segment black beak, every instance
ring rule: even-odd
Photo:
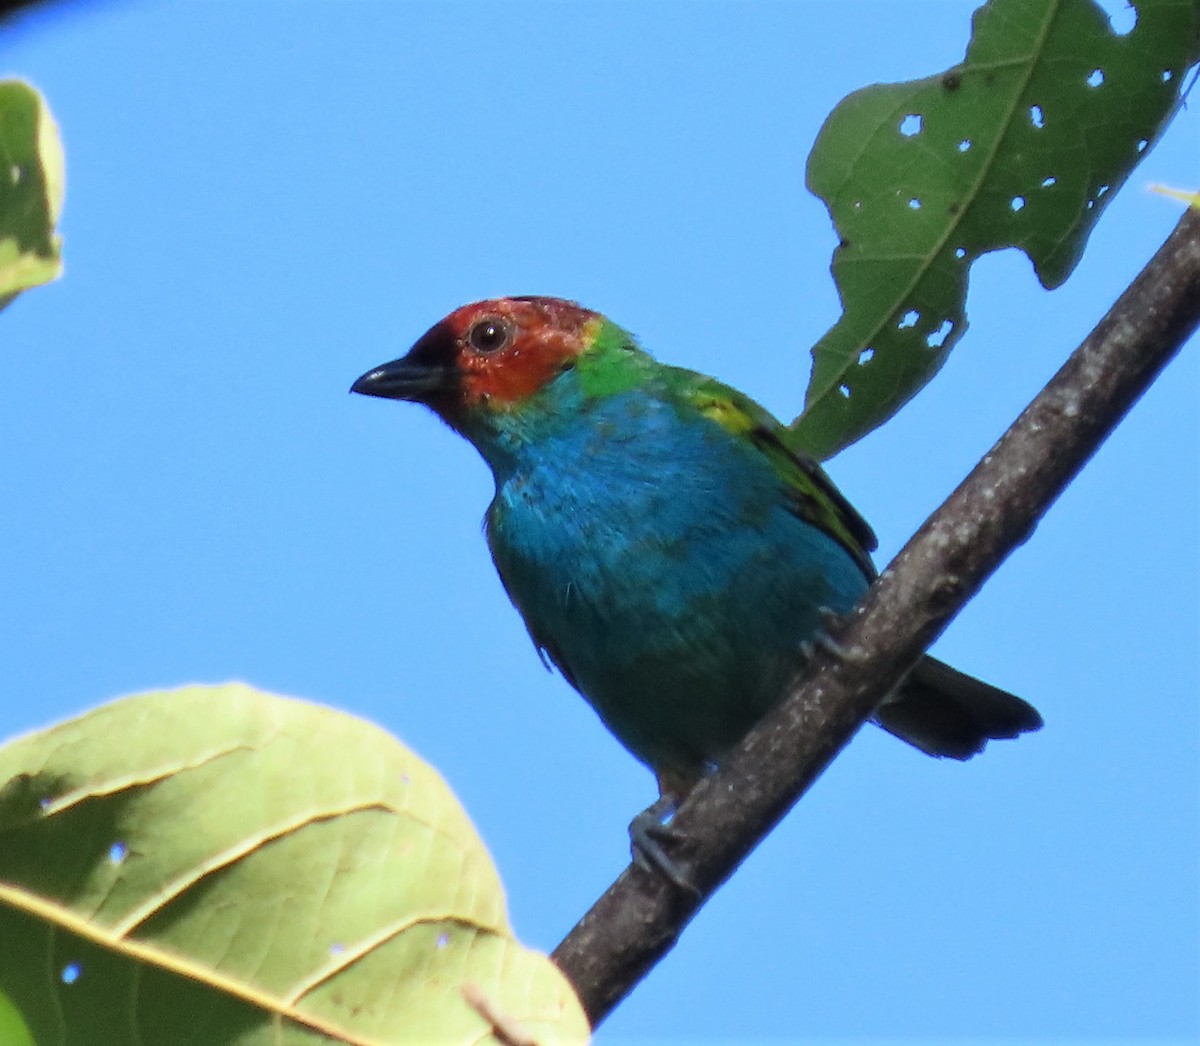
[[[411,355],[374,368],[361,376],[351,385],[350,392],[385,398],[423,402],[436,395],[450,391],[455,387],[456,379],[452,369],[442,365],[412,361]]]

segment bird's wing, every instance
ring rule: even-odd
[[[749,440],[768,460],[785,485],[795,514],[837,540],[854,558],[869,579],[874,579],[876,572],[868,554],[877,547],[877,539],[872,529],[813,458],[787,445],[783,437],[783,425],[765,409],[747,396],[709,377],[671,367],[673,373],[671,383],[702,416],[734,435]]]

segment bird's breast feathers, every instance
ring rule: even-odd
[[[777,621],[781,638],[804,634],[804,621],[818,606],[847,607],[867,584],[861,569],[836,539],[797,516],[785,487],[772,465],[749,443],[733,439],[716,424],[703,420],[683,424],[672,403],[631,394],[603,400],[586,418],[526,455],[499,485],[486,520],[489,545],[506,588],[533,636],[570,678],[585,674],[584,663],[644,656],[649,645],[662,647],[664,656],[701,656],[715,633],[746,633],[746,620]]]

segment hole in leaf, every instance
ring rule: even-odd
[[[964,247],[959,247],[955,250],[954,254],[957,259],[961,260],[966,257],[966,251]]]
[[[1112,30],[1116,35],[1126,35],[1134,29],[1137,23],[1137,10],[1129,4],[1115,0],[1097,0],[1098,4],[1105,10]]]
[[[1056,183],[1056,178],[1053,176],[1048,176],[1042,180],[1041,187],[1046,188],[1053,187]]]
[[[128,850],[126,846],[123,842],[117,841],[112,844],[108,851],[108,859],[110,864],[117,865],[123,863],[128,854]]]
[[[861,200],[855,200],[852,204],[852,209],[856,211],[861,210],[863,204]]]
[[[1033,127],[1040,129],[1044,127],[1044,116],[1042,108],[1038,105],[1032,105],[1029,110],[1030,121]]]
[[[957,147],[959,152],[965,153],[965,152],[969,151],[973,144],[971,139],[967,138],[960,141]]]
[[[19,165],[13,164],[9,170],[10,180],[13,185],[19,184],[22,179],[24,173],[23,168]]]
[[[1095,207],[1095,199],[1088,199],[1086,203],[1086,209],[1090,210]]]
[[[926,339],[927,345],[931,348],[940,348],[944,343],[946,339],[954,329],[954,325],[952,321],[947,319],[934,331],[928,335]]]
[[[1109,191],[1110,187],[1108,184],[1103,184],[1096,190],[1096,199],[1098,199],[1105,195]]]
[[[849,386],[845,384],[838,385],[838,391],[841,396],[846,399],[849,399],[851,395],[851,390]]]
[[[60,978],[64,984],[70,985],[76,983],[82,972],[82,968],[79,963],[74,962],[70,962],[63,967],[60,974]]]
[[[902,317],[897,326],[901,330],[910,328],[916,325],[920,318],[920,313],[914,309],[909,309]]]
[[[1106,81],[1102,70],[1098,68],[1092,71],[1087,77],[1086,82],[1090,87],[1095,88],[1100,86]]]
[[[909,114],[904,117],[900,123],[899,128],[900,134],[906,137],[911,137],[915,136],[921,132],[923,124],[923,118],[918,114]]]
[[[448,946],[450,938],[448,933],[443,932],[436,940],[436,947],[440,950]]]
[[[335,957],[339,956],[345,952],[345,948],[344,944],[335,942],[329,946],[328,953],[331,957]]]
[[[869,347],[862,350],[859,355],[856,363],[861,366],[867,364],[874,358],[875,352],[873,348]]]
[[[1163,71],[1161,76],[1162,82],[1166,83],[1171,81],[1173,79],[1174,75],[1173,71],[1169,69]]]
[[[913,210],[919,210],[922,206],[921,200],[917,198],[911,198],[908,202],[908,207]]]
[[[1136,151],[1139,153],[1143,152],[1147,147],[1149,143],[1148,139],[1143,138],[1138,141],[1136,147]]]
[[[1010,202],[1010,207],[1013,212],[1018,212],[1024,208],[1026,202],[1024,197],[1017,195],[1012,198]]]

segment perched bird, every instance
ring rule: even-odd
[[[660,794],[654,815],[668,809],[729,752],[799,673],[826,614],[848,611],[874,579],[874,533],[814,461],[784,445],[781,423],[751,399],[709,377],[659,363],[608,318],[567,301],[545,297],[517,297],[466,304],[432,327],[404,357],[371,370],[353,383],[352,392],[423,403],[476,447],[494,473],[496,492],[486,515],[486,535],[497,570],[538,651],[587,699],[614,735],[657,776]],[[990,740],[1040,728],[1041,716],[1024,701],[926,657],[877,711],[874,722],[928,754],[966,760]]]

